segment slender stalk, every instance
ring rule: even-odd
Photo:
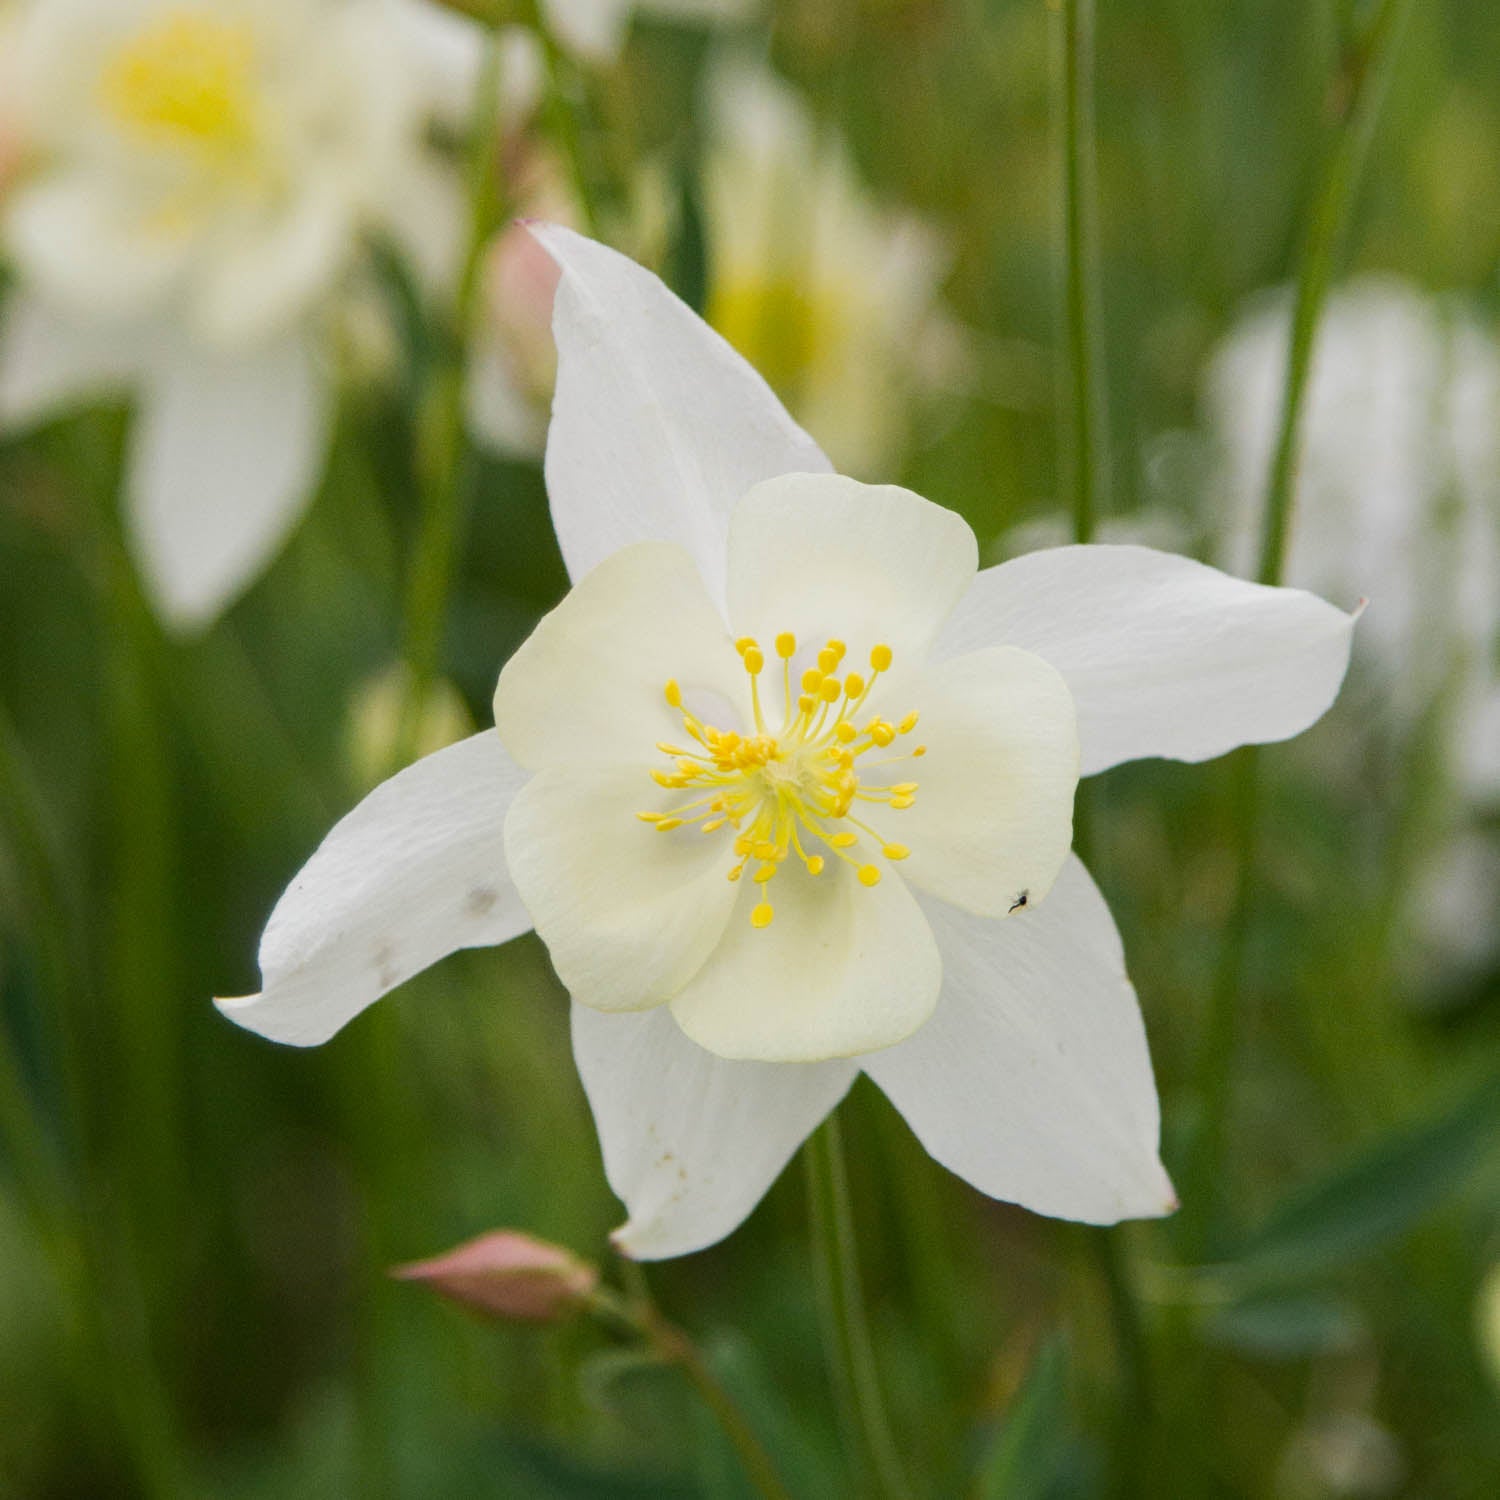
[[[1056,72],[1062,132],[1062,206],[1064,249],[1064,318],[1066,330],[1067,372],[1064,470],[1070,478],[1073,541],[1089,544],[1107,494],[1109,470],[1106,365],[1098,224],[1096,133],[1094,113],[1094,0],[1060,0],[1060,55]],[[1137,1439],[1152,1407],[1150,1371],[1140,1308],[1123,1260],[1117,1232],[1101,1229],[1088,1232],[1089,1247],[1106,1289],[1123,1394],[1119,1444],[1125,1465],[1134,1467]],[[1080,785],[1075,796],[1073,845],[1080,858],[1091,860],[1094,849],[1094,804],[1090,789]]]
[[[1055,0],[1061,18],[1057,74],[1062,136],[1062,208],[1065,266],[1063,294],[1066,358],[1063,468],[1069,479],[1074,541],[1090,542],[1107,491],[1108,475],[1103,336],[1097,216],[1097,177],[1093,93],[1094,0]]]
[[[636,1262],[624,1261],[629,1296],[623,1298],[601,1287],[589,1297],[588,1307],[604,1324],[645,1340],[658,1357],[681,1370],[719,1424],[735,1451],[751,1484],[763,1500],[792,1500],[772,1458],[736,1401],[719,1380],[696,1344],[686,1332],[663,1316],[653,1300],[643,1271]]]
[[[805,1151],[812,1231],[829,1369],[848,1445],[858,1455],[868,1493],[884,1500],[910,1500],[911,1493],[886,1416],[862,1294],[855,1232],[840,1125],[832,1114],[808,1141]]]
[[[1365,32],[1348,50],[1329,97],[1333,114],[1299,266],[1276,444],[1269,472],[1257,574],[1262,583],[1279,584],[1283,576],[1302,437],[1302,420],[1317,330],[1356,188],[1412,0],[1382,0]],[[1200,1050],[1198,1086],[1202,1115],[1195,1157],[1190,1164],[1185,1229],[1189,1254],[1202,1255],[1213,1224],[1222,1172],[1238,1025],[1238,1000],[1250,929],[1260,820],[1257,750],[1240,750],[1233,788],[1237,868],[1235,894]]]
[[[414,757],[419,740],[422,714],[437,669],[452,580],[454,557],[466,494],[467,475],[463,417],[464,357],[479,291],[484,252],[504,213],[495,156],[502,54],[498,30],[488,37],[472,110],[468,168],[469,223],[464,256],[451,313],[452,325],[443,330],[419,404],[417,415],[416,458],[421,511],[406,600],[405,643],[406,687],[395,756],[398,767]]]

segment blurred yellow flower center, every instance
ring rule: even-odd
[[[214,149],[232,148],[244,143],[251,133],[255,55],[254,33],[247,23],[229,21],[192,8],[167,11],[128,39],[106,64],[100,83],[103,104],[118,123],[141,136]]]
[[[640,812],[638,817],[664,835],[690,826],[708,835],[730,828],[736,860],[727,877],[736,882],[753,862],[752,880],[762,889],[750,922],[763,929],[774,919],[769,887],[781,864],[794,854],[814,877],[825,869],[824,850],[853,867],[861,884],[872,886],[880,881],[881,870],[867,859],[866,843],[892,862],[909,856],[907,847],[886,839],[854,812],[878,804],[897,812],[913,805],[917,782],[871,783],[860,774],[925,754],[925,745],[860,764],[868,753],[887,750],[916,727],[915,710],[896,723],[875,715],[860,722],[861,712],[879,676],[891,668],[891,647],[877,644],[869,654],[869,676],[852,671],[840,677],[846,646],[830,639],[793,687],[791,660],[798,650],[794,635],[783,632],[773,645],[782,667],[784,710],[781,726],[772,733],[762,706],[760,679],[767,663],[760,645],[749,637],[736,642],[750,685],[756,732],[745,734],[708,725],[684,707],[679,683],[669,680],[664,690],[667,703],[680,712],[693,747],[660,742],[656,749],[673,758],[672,769],[651,772],[658,786],[697,791],[700,796],[666,812]]]
[[[713,285],[707,318],[726,340],[754,366],[774,389],[785,396],[794,396],[806,381],[820,352],[835,346],[842,334],[842,309],[831,295],[820,295],[792,276],[737,276],[731,273]]]

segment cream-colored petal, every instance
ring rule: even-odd
[[[790,418],[760,376],[656,277],[617,252],[556,225],[537,224],[530,227],[563,272],[552,308],[559,365],[545,465],[551,509],[563,556],[575,580],[620,547],[644,540],[674,541],[691,552],[716,603],[722,595],[728,516],[736,501],[756,482],[784,472],[828,470],[826,457]]]
[[[685,733],[681,715],[666,704],[663,688],[675,679],[686,693],[702,690],[730,697],[737,704],[747,682],[728,631],[708,597],[688,553],[671,544],[647,542],[622,549],[585,576],[542,621],[502,670],[494,697],[495,722],[512,756],[530,769],[568,765],[608,766],[655,762],[657,741],[681,742]]]
[[[507,874],[503,846],[504,815],[524,776],[509,760],[492,730],[459,742],[418,761],[378,787],[336,825],[278,901],[264,931],[259,954],[263,986],[261,994],[215,1002],[230,1020],[274,1041],[304,1046],[320,1044],[387,992],[446,955],[463,948],[499,944],[527,930],[530,921]]]
[[[666,1001],[693,977],[719,942],[735,900],[735,887],[725,878],[734,861],[727,840],[684,827],[664,833],[637,818],[637,811],[663,811],[694,794],[658,788],[645,766],[553,768],[537,774],[514,800],[505,826],[508,868],[562,982],[577,1001],[601,1010],[640,1010]]]
[[[1006,923],[970,915],[931,901],[924,902],[943,953],[943,992],[932,1020],[911,1038],[864,1063],[933,1157],[983,1192],[1048,1215],[1094,1223],[1162,1215],[1176,1208],[1175,1194],[1158,1157],[1159,1108],[1140,1012],[1125,970],[1122,946],[1107,907],[1080,861],[1068,860],[1047,903]]]
[[[1071,847],[1073,800],[1080,766],[1076,714],[1069,689],[1057,670],[1037,656],[1014,648],[994,646],[928,669],[915,685],[910,704],[920,715],[916,730],[899,744],[924,743],[926,754],[887,768],[891,780],[914,780],[919,787],[912,807],[869,814],[882,836],[911,849],[900,870],[913,885],[977,914],[998,918],[1044,899]]]
[[[866,485],[839,475],[790,474],[755,485],[736,507],[729,523],[729,619],[737,635],[752,635],[766,644],[784,630],[815,646],[835,637],[850,646],[849,666],[863,668],[870,647],[881,642],[894,648],[897,672],[909,671],[924,660],[946,619],[972,583],[977,569],[977,545],[972,530],[958,515],[898,486]]]
[[[634,1015],[609,1015],[573,1005],[573,1051],[598,1130],[608,1181],[627,1207],[629,1220],[612,1238],[621,1252],[641,1260],[686,1254],[717,1242],[739,1225],[778,1176],[800,1144],[846,1093],[858,1065],[845,1059],[816,1064],[785,1065],[724,1060],[689,1041],[665,1009]]]
[[[894,1044],[915,1032],[931,1014],[941,981],[941,963],[931,929],[911,892],[888,865],[877,886],[862,886],[851,867],[833,858],[816,878],[790,858],[764,892],[744,876],[739,902],[712,957],[672,1001],[672,1013],[688,1037],[723,1058],[804,1063],[857,1055]],[[753,906],[767,898],[776,913],[769,927],[756,928],[749,919]]]

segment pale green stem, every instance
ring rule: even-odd
[[[1096,136],[1093,99],[1095,0],[1059,0],[1060,33],[1056,74],[1062,132],[1062,210],[1064,241],[1064,315],[1067,347],[1063,470],[1070,479],[1073,541],[1091,543],[1107,492],[1109,471],[1106,367],[1098,222]],[[1088,1231],[1093,1253],[1106,1288],[1124,1394],[1122,1438],[1132,1444],[1150,1407],[1150,1375],[1139,1305],[1114,1231]],[[1092,858],[1093,810],[1088,790],[1081,784],[1074,799],[1074,849],[1086,862]]]
[[[1060,14],[1060,56],[1057,68],[1062,133],[1062,201],[1065,250],[1064,313],[1066,332],[1066,412],[1064,467],[1070,482],[1074,542],[1091,542],[1105,495],[1108,474],[1102,314],[1097,217],[1097,177],[1093,93],[1094,0],[1055,0]]]
[[[1364,36],[1347,55],[1330,97],[1335,116],[1326,146],[1298,272],[1277,439],[1269,475],[1257,573],[1261,583],[1280,584],[1283,575],[1302,434],[1302,419],[1317,330],[1354,194],[1396,52],[1396,44],[1413,0],[1382,0]],[[1198,1088],[1202,1114],[1195,1156],[1190,1165],[1185,1233],[1189,1255],[1202,1255],[1211,1231],[1222,1177],[1237,1036],[1238,999],[1250,928],[1259,832],[1258,752],[1249,746],[1240,752],[1234,783],[1237,842],[1236,888],[1200,1051]]]
[[[826,1356],[847,1444],[858,1455],[867,1489],[859,1491],[886,1500],[910,1500],[911,1494],[887,1419],[862,1292],[855,1231],[840,1126],[831,1114],[804,1147],[816,1274],[825,1328]]]
[[[751,1484],[762,1500],[792,1500],[772,1458],[736,1401],[714,1373],[706,1358],[686,1332],[663,1316],[653,1300],[642,1268],[636,1262],[624,1261],[628,1295],[623,1298],[602,1287],[594,1290],[587,1303],[588,1310],[609,1326],[643,1339],[661,1360],[681,1370],[729,1439]]]
[[[484,253],[504,213],[495,156],[503,54],[498,30],[489,35],[472,107],[468,184],[469,219],[464,258],[448,327],[443,330],[417,410],[416,463],[419,484],[420,520],[407,592],[405,638],[406,689],[394,759],[398,767],[416,757],[423,712],[437,669],[450,594],[457,537],[462,517],[467,479],[463,405],[466,349],[476,311]]]

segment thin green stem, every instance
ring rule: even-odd
[[[1092,538],[1108,485],[1107,420],[1097,218],[1097,179],[1093,93],[1094,0],[1058,0],[1060,31],[1057,72],[1062,145],[1062,211],[1065,258],[1063,307],[1067,355],[1063,468],[1069,479],[1074,541],[1087,544]]]
[[[714,1373],[707,1359],[689,1335],[662,1314],[652,1298],[643,1269],[636,1262],[624,1261],[628,1295],[623,1298],[605,1288],[596,1288],[588,1300],[589,1311],[608,1327],[643,1339],[659,1358],[681,1370],[719,1424],[735,1451],[751,1484],[763,1500],[792,1500],[773,1460],[734,1398]]]
[[[463,406],[465,370],[464,353],[476,309],[485,249],[505,213],[495,156],[502,60],[500,33],[490,34],[476,86],[471,119],[468,170],[469,223],[464,258],[451,311],[451,325],[442,330],[417,410],[416,461],[420,502],[420,521],[407,590],[405,636],[406,690],[394,757],[399,767],[415,756],[420,739],[422,716],[438,665],[467,486]]]
[[[1262,583],[1279,584],[1283,577],[1302,438],[1302,422],[1317,330],[1362,168],[1397,50],[1397,42],[1414,0],[1382,0],[1365,32],[1348,50],[1330,93],[1331,123],[1298,272],[1276,444],[1269,473],[1257,575]],[[1189,1255],[1201,1256],[1206,1249],[1219,1202],[1238,1027],[1238,1001],[1251,924],[1260,815],[1257,752],[1247,746],[1234,770],[1237,875],[1233,903],[1200,1050],[1198,1088],[1202,1113],[1194,1158],[1190,1163],[1184,1231]]]
[[[832,1114],[807,1142],[805,1153],[813,1243],[829,1370],[848,1444],[859,1457],[867,1493],[888,1500],[910,1500],[912,1493],[901,1465],[884,1406],[862,1292],[855,1231],[840,1125]]]

